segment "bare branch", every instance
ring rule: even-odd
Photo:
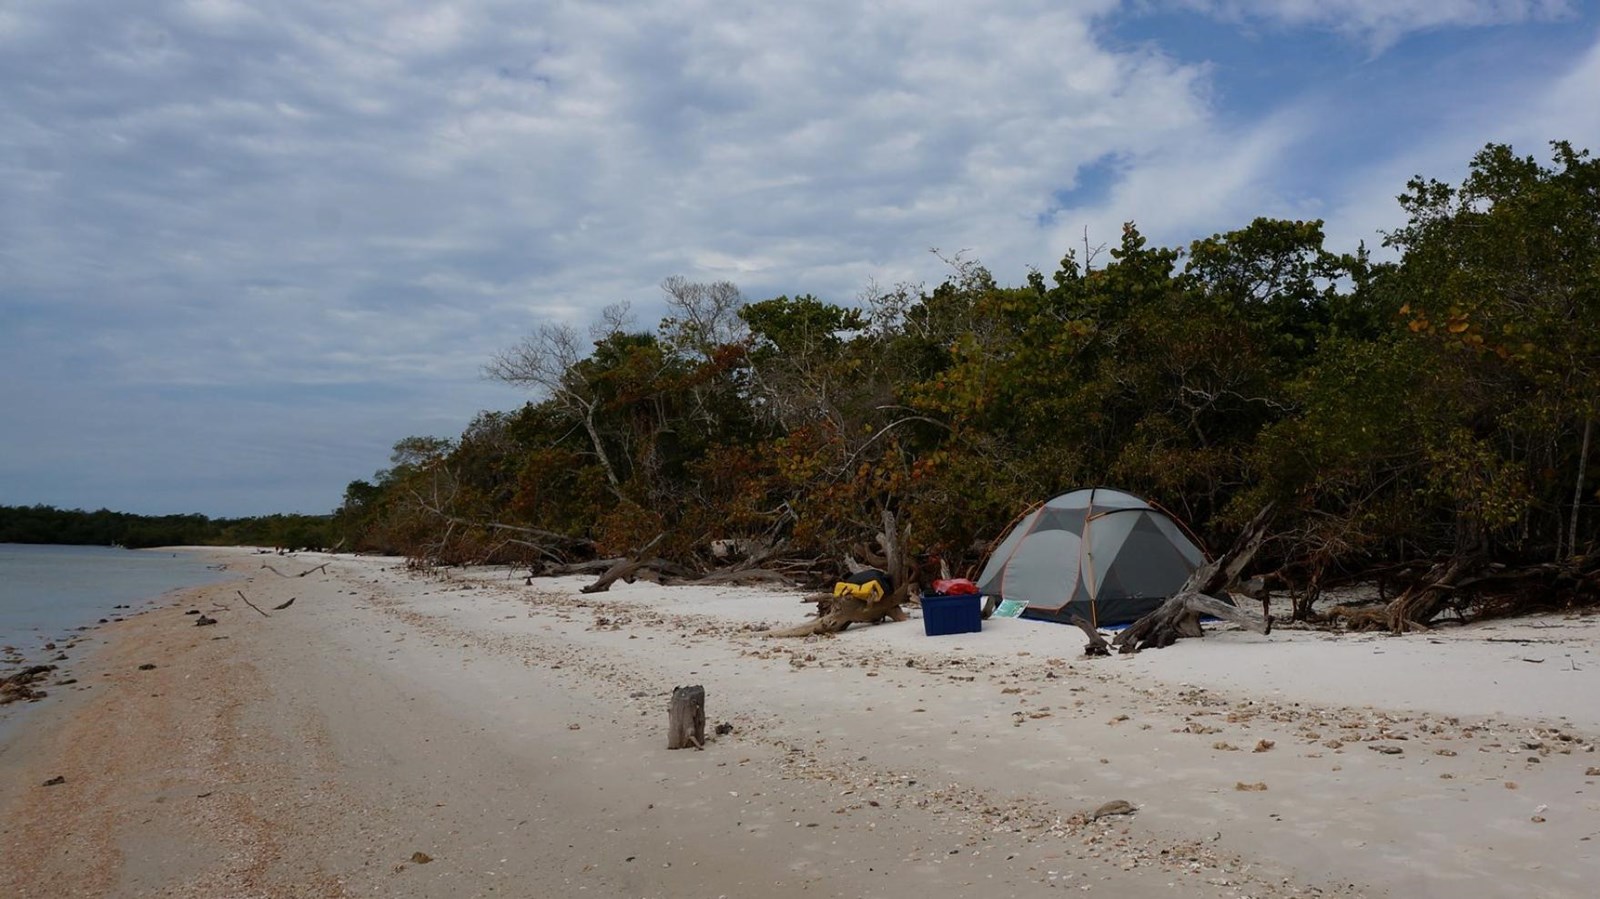
[[[487,375],[495,380],[543,393],[547,399],[570,413],[579,420],[590,440],[592,450],[604,470],[611,492],[622,500],[621,482],[595,423],[599,403],[575,369],[582,358],[577,332],[568,324],[545,323],[533,335],[524,339],[512,348],[497,355],[485,369]],[[631,320],[626,303],[606,307],[595,329],[608,335],[625,329]]]
[[[241,592],[243,591],[236,590],[236,592],[245,603],[264,617],[271,617],[268,613],[256,606]]]
[[[597,343],[618,334],[623,334],[632,330],[637,322],[632,312],[630,303],[625,301],[608,305],[601,310],[600,317],[590,329],[591,336]]]

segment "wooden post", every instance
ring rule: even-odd
[[[698,749],[703,749],[705,733],[705,690],[702,685],[674,688],[669,709],[669,727],[668,750],[675,750],[692,746]]]

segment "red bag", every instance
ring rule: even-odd
[[[937,579],[931,584],[935,594],[946,595],[965,595],[978,594],[981,590],[971,581],[965,578]]]

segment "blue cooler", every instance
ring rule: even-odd
[[[920,598],[926,636],[934,636],[981,632],[983,594],[957,594],[953,595],[925,594]]]

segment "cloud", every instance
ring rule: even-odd
[[[1117,161],[1118,175],[1098,202],[1062,209],[1054,214],[1053,244],[1063,247],[1078,247],[1081,263],[1085,239],[1091,249],[1102,244],[1116,245],[1124,222],[1135,222],[1146,237],[1167,245],[1180,244],[1222,228],[1242,226],[1260,215],[1285,218],[1317,218],[1323,210],[1288,196],[1280,176],[1293,158],[1298,144],[1314,135],[1314,118],[1294,112],[1286,112],[1233,128],[1219,123],[1192,129],[1184,139]]]
[[[5,437],[7,454],[49,467],[50,443],[74,442],[70,465],[135,478],[126,454],[101,455],[114,439],[187,470],[224,470],[253,446],[289,460],[300,436],[366,423],[355,439],[380,465],[388,441],[441,425],[415,408],[455,405],[452,434],[488,396],[504,408],[515,395],[486,392],[477,373],[488,356],[548,318],[582,321],[606,304],[632,300],[646,324],[658,313],[662,277],[736,278],[753,297],[804,291],[847,301],[870,281],[925,280],[942,274],[928,247],[967,248],[1005,272],[1057,254],[1036,222],[1081,166],[1109,154],[1150,153],[1208,117],[1204,66],[1181,64],[1153,48],[1107,49],[1095,29],[1116,3],[949,4],[934,16],[900,5],[640,2],[623,9],[603,4],[287,2],[271,8],[224,0],[129,5],[115,0],[11,4],[0,24],[0,79],[0,274],[5,286],[5,372],[49,372],[57,381],[6,397],[2,411],[36,430]],[[0,501],[25,500],[34,490],[19,473],[0,486]],[[315,477],[330,506],[331,458]],[[44,401],[54,407],[49,421],[19,411]],[[237,391],[262,388],[242,407]]]
[[[1469,27],[1544,22],[1573,17],[1577,12],[1570,0],[1175,0],[1178,5],[1235,22],[1265,21],[1287,26],[1325,28],[1372,44],[1375,49],[1383,50],[1410,33],[1450,27]]]
[[[0,421],[0,475],[0,501],[110,502],[94,496],[138,497],[140,480],[165,471],[131,508],[228,512],[329,508],[343,483],[383,464],[389,443],[411,433],[456,434],[477,408],[514,406],[520,395],[481,381],[481,364],[546,319],[583,324],[605,305],[630,300],[645,325],[661,313],[659,282],[668,275],[737,281],[752,298],[804,292],[847,302],[869,283],[936,281],[945,268],[928,250],[969,251],[1007,281],[1077,245],[1083,225],[1114,238],[1119,222],[1135,217],[1160,239],[1178,241],[1261,214],[1320,212],[1342,202],[1295,172],[1294,156],[1327,137],[1326,98],[1283,96],[1269,109],[1232,110],[1214,88],[1214,61],[1150,42],[1125,46],[1107,33],[1128,8],[1111,0],[944,3],[935,14],[908,3],[600,2],[289,0],[269,6],[232,0],[30,0],[0,9],[0,301]],[[1550,16],[1557,4],[1418,3],[1258,4],[1204,3],[1211,15],[1360,34]],[[278,489],[224,487],[268,477]]]

